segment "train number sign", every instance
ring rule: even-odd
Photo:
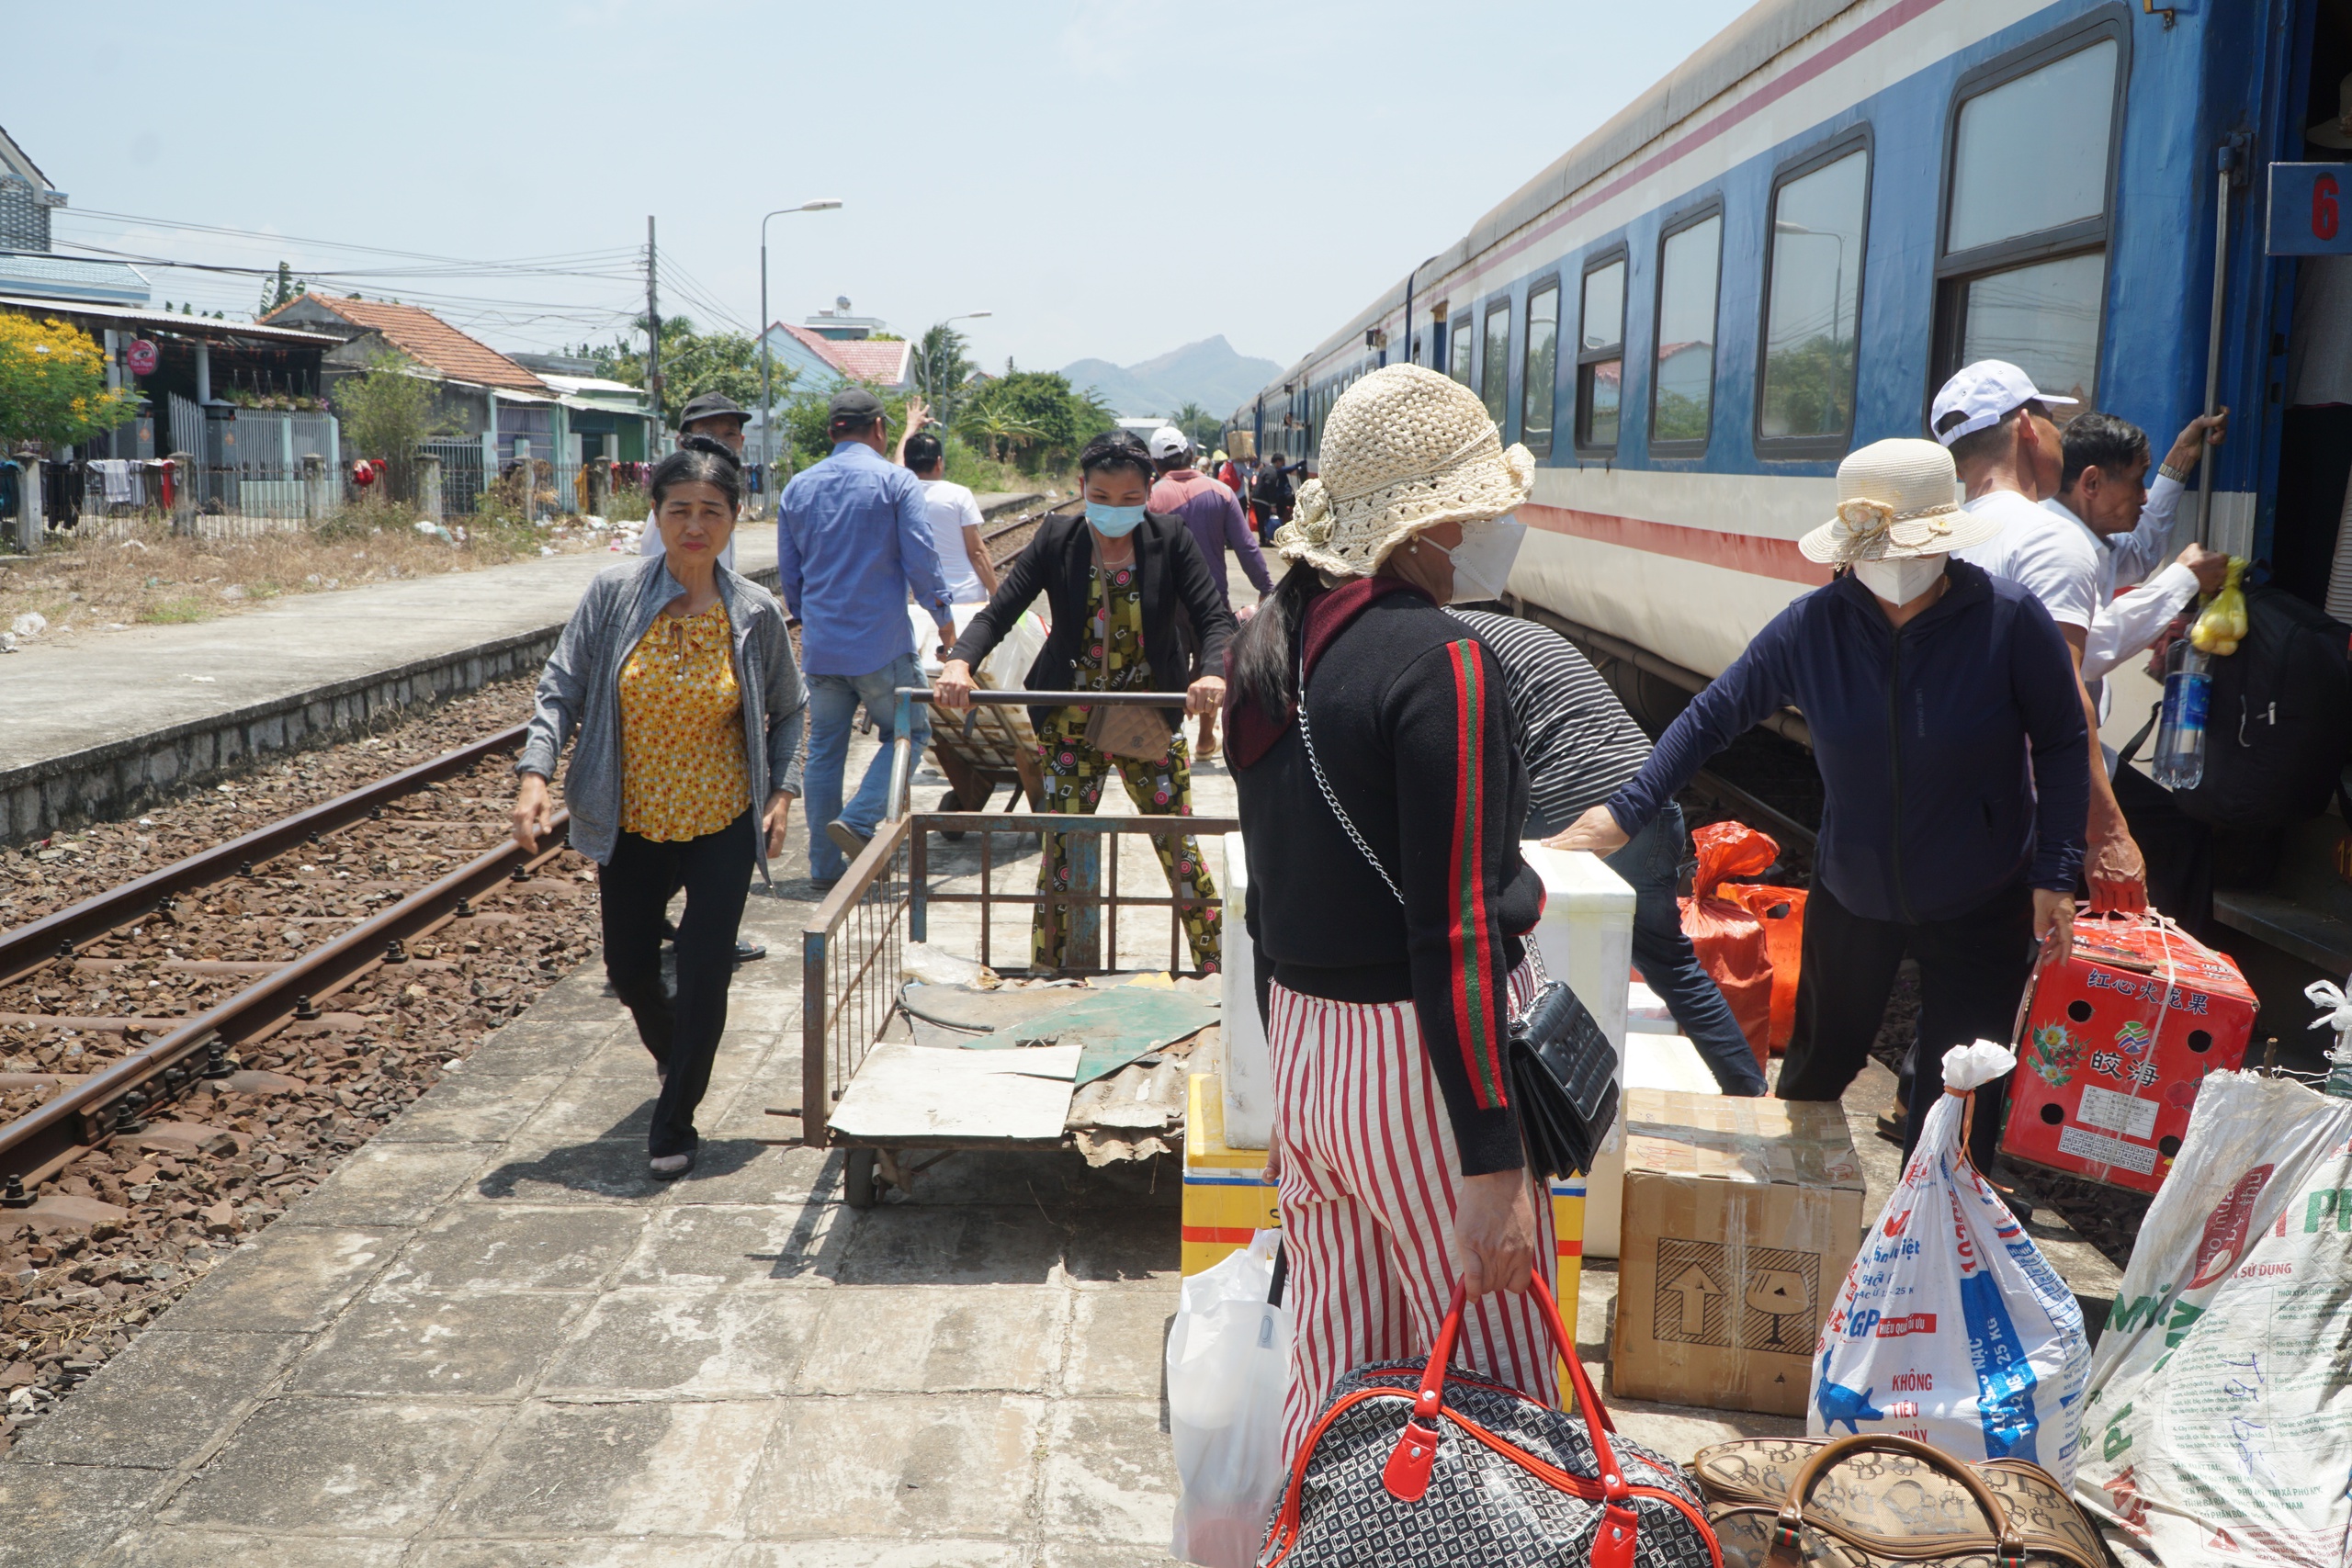
[[[2269,255],[2352,254],[2352,163],[2277,163],[2270,166],[2268,251]]]

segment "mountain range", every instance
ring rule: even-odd
[[[1280,373],[1281,367],[1275,361],[1240,355],[1221,334],[1124,367],[1098,358],[1083,358],[1064,367],[1063,373],[1076,389],[1091,388],[1123,417],[1170,415],[1189,401],[1222,417],[1256,393]]]

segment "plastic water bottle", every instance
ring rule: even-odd
[[[2205,761],[2207,716],[2211,685],[2208,655],[2195,649],[2186,638],[2177,638],[2168,656],[2160,721],[2153,765],[2154,781],[2170,791],[2193,790],[2201,781]]]

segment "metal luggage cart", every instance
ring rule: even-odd
[[[1029,1052],[946,1052],[885,1039],[901,1017],[900,974],[905,942],[928,940],[935,906],[977,906],[980,912],[979,963],[991,957],[990,919],[1000,905],[1031,908],[1046,900],[1078,906],[1067,976],[1116,974],[1120,909],[1167,909],[1170,930],[1170,973],[1190,975],[1180,918],[1188,908],[1222,908],[1223,900],[1119,890],[1117,838],[1176,833],[1207,839],[1238,829],[1237,818],[1214,817],[1112,817],[1017,812],[911,812],[907,795],[914,760],[906,738],[912,703],[932,700],[927,690],[899,691],[888,818],[817,910],[803,932],[801,1145],[848,1150],[845,1196],[853,1207],[870,1207],[878,1198],[877,1178],[908,1188],[913,1173],[952,1152],[1062,1150],[1076,1147],[1072,1129],[1059,1118],[1041,1119],[1044,1093],[1031,1085],[976,1084],[966,1069],[988,1066],[956,1058],[1001,1057],[996,1076],[1023,1077],[1017,1061]],[[1000,891],[992,880],[1014,857],[997,858],[998,839],[1049,831],[1070,835],[1073,878],[1068,892]],[[974,692],[978,706],[1096,705],[1182,706],[1182,694]],[[938,861],[933,836],[978,837],[979,890],[949,892],[932,886]],[[835,1117],[852,1087],[861,1089],[857,1126],[836,1125]],[[986,1109],[998,1092],[1026,1109],[989,1123]],[[920,1166],[906,1161],[915,1151],[936,1151]],[[1173,1111],[1181,1125],[1181,1089]]]

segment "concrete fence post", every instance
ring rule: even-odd
[[[611,463],[608,458],[598,457],[587,465],[588,511],[592,515],[609,519],[609,508],[612,492]]]
[[[28,557],[40,553],[43,538],[42,469],[39,457],[28,456],[19,458],[19,478],[17,515],[12,521],[12,528],[17,549]]]
[[[415,460],[416,500],[420,516],[437,522],[445,521],[445,510],[442,459],[435,454],[420,454]]]
[[[305,523],[313,525],[324,520],[332,509],[325,458],[320,454],[304,454],[301,458],[303,516]]]
[[[196,533],[198,502],[196,491],[196,463],[191,455],[177,451],[166,457],[174,470],[174,496],[172,531],[176,536],[191,536]]]

